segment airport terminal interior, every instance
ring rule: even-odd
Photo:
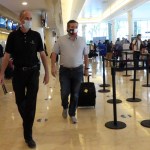
[[[44,69],[41,65],[39,87],[37,99],[36,114],[33,129],[33,137],[37,145],[35,150],[144,150],[149,150],[150,132],[150,100],[149,61],[141,59],[139,63],[139,69],[134,66],[132,50],[129,49],[130,42],[140,33],[143,41],[150,39],[150,15],[149,17],[150,4],[150,0],[44,0],[39,0],[39,5],[35,0],[31,2],[27,0],[28,6],[22,6],[19,0],[12,2],[8,0],[0,0],[0,20],[6,18],[12,22],[11,30],[8,25],[7,28],[0,24],[0,43],[4,48],[9,33],[16,29],[19,24],[18,16],[20,11],[26,9],[30,10],[33,14],[33,29],[39,32],[47,48],[47,58],[50,75],[50,80],[47,85],[43,85]],[[65,120],[62,116],[62,110],[60,93],[59,72],[59,67],[60,56],[58,57],[57,68],[57,77],[51,76],[51,64],[50,55],[55,42],[59,36],[66,34],[66,24],[69,19],[76,19],[79,23],[79,27],[78,34],[86,39],[88,49],[91,41],[95,42],[108,40],[115,44],[117,38],[126,40],[123,46],[122,55],[121,59],[111,59],[111,65],[106,67],[106,61],[97,48],[96,51],[96,56],[89,57],[89,70],[88,68],[90,82],[94,83],[96,91],[96,102],[95,106],[87,107],[78,107],[76,116],[78,121],[76,124],[72,124],[69,115]],[[19,114],[15,100],[15,95],[12,86],[12,77],[5,79],[6,91],[0,86],[0,150],[26,150],[30,149],[24,141],[23,135],[22,120]],[[125,63],[124,67],[120,68],[120,61]],[[87,77],[84,75],[84,82],[87,82]]]

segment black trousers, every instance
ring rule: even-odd
[[[25,140],[31,140],[32,138],[32,129],[35,116],[36,108],[36,104],[37,94],[39,86],[39,70],[38,68],[34,68],[36,69],[28,70],[25,71],[16,69],[15,68],[12,82],[14,93],[15,91],[16,103],[18,107],[19,112],[23,120],[23,122],[24,136]]]
[[[134,67],[138,67],[139,65],[140,52],[141,51],[134,51],[133,55],[134,63]]]

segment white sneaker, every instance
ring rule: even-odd
[[[63,109],[62,115],[64,119],[66,119],[68,115],[68,109]]]
[[[72,116],[71,119],[72,123],[75,124],[78,122],[75,116]]]

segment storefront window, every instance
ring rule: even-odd
[[[137,34],[142,34],[142,40],[149,39],[150,39],[150,20],[136,20],[137,24],[137,29],[136,30]]]
[[[122,37],[126,38],[128,37],[128,24],[127,20],[117,20],[116,23],[116,37],[122,39],[120,38],[124,38]]]

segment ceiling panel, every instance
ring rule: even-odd
[[[86,1],[80,13],[79,18],[96,18],[102,14],[107,7],[109,7],[109,5],[110,5],[115,1],[117,0],[86,0]]]
[[[47,1],[43,0],[36,0],[38,1],[34,0],[29,0],[31,1],[27,0],[27,2],[30,4],[26,6],[23,6],[21,3],[23,2],[19,0],[0,0],[0,4],[7,8],[13,12],[17,13],[21,11],[22,10],[26,9],[31,10],[44,10],[48,9]]]
[[[97,19],[97,22],[101,21],[100,20],[100,18],[104,18],[103,16],[106,14],[107,10],[109,11],[110,9],[110,14],[108,15],[110,16],[104,17],[108,19],[112,19],[116,16],[125,13],[130,9],[132,9],[144,3],[145,2],[150,1],[150,0],[70,0],[68,1],[73,1],[73,5],[72,6],[68,6],[68,3],[66,3],[67,7],[65,6],[64,5],[65,10],[66,8],[70,9],[71,13],[70,11],[69,13],[73,19],[79,14],[78,20],[80,23],[80,19],[88,20],[85,22],[90,22],[91,20],[89,19],[93,19],[94,21]],[[55,4],[58,0],[27,0],[29,3],[30,4],[26,6],[22,6],[21,3],[23,1],[17,0],[0,0],[0,4],[4,6],[13,12],[18,14],[21,10],[28,9],[32,11],[35,10],[47,10],[49,13],[50,18],[49,20],[50,22],[54,22],[54,20],[53,20],[55,15],[54,12],[54,6],[51,4],[55,2]],[[120,1],[121,3],[125,2],[129,2],[129,3],[115,12],[112,13],[110,7],[113,4]],[[149,11],[150,4],[148,4],[145,10],[145,6],[139,15],[141,17],[147,15]],[[64,10],[63,13],[66,11],[67,13],[63,15],[65,16],[69,15],[68,14],[68,11]],[[92,18],[96,18],[96,19],[95,20]],[[115,9],[115,8],[116,7],[112,8]],[[146,13],[143,12],[146,11]],[[66,1],[68,0],[63,0]],[[59,11],[61,10],[56,10]]]

